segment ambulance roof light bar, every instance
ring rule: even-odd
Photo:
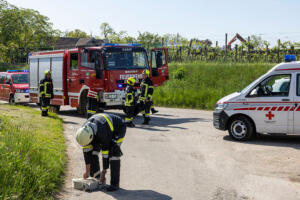
[[[8,73],[19,72],[29,72],[29,70],[7,70]]]
[[[129,44],[125,44],[111,43],[102,43],[102,46],[112,46],[116,47],[119,46],[123,46],[128,47],[126,46],[133,47],[141,47],[141,44],[135,43]]]
[[[288,54],[284,56],[284,61],[287,62],[291,62],[296,61],[296,55],[295,55]]]

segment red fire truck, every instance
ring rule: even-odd
[[[142,71],[149,68],[151,77],[155,86],[160,86],[165,81],[169,79],[168,70],[168,63],[167,50],[164,48],[151,49],[149,57],[151,62],[148,62],[148,56],[146,50],[138,44],[102,44],[102,46],[83,46],[72,49],[37,52],[30,53],[29,58],[30,82],[30,99],[32,102],[39,103],[39,82],[44,76],[45,70],[51,70],[54,87],[54,97],[51,101],[51,105],[55,106],[58,111],[60,106],[67,105],[77,108],[80,114],[86,114],[87,109],[87,96],[89,88],[99,94],[99,107],[101,110],[115,108],[122,109],[124,104],[126,83],[127,78],[134,77],[139,83],[142,79]]]
[[[29,101],[29,88],[28,90],[29,85],[28,74],[29,74],[27,70],[9,70],[6,72],[0,72],[0,100],[8,101],[10,104],[19,103],[28,103]]]

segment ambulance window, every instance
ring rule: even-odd
[[[250,92],[249,96],[252,97],[260,97],[265,96],[269,97],[278,96],[288,96],[289,94],[290,84],[291,76],[290,74],[286,74],[284,75],[277,75],[271,76],[265,79],[260,83]]]
[[[298,74],[297,77],[297,96],[300,96],[300,74]]]
[[[78,53],[74,53],[70,54],[70,66],[71,70],[78,69]]]

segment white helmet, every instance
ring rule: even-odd
[[[82,127],[77,130],[76,135],[76,141],[77,141],[79,145],[84,146],[88,145],[93,139],[93,129],[88,125],[86,125]]]

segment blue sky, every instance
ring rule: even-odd
[[[25,8],[31,8],[37,10],[42,14],[48,16],[54,27],[63,31],[78,28],[94,35],[100,35],[100,31],[99,27],[102,22],[107,22],[117,31],[123,30],[127,31],[129,35],[137,36],[139,31],[143,32],[148,31],[154,33],[163,34],[170,33],[174,34],[179,33],[185,37],[190,38],[197,37],[201,39],[209,39],[214,42],[218,40],[220,45],[224,44],[224,34],[229,33],[229,40],[236,32],[240,33],[244,38],[251,34],[260,35],[263,39],[275,44],[279,38],[283,41],[289,40],[293,41],[300,42],[300,0],[109,0],[42,0],[8,0],[8,2],[17,6]]]

